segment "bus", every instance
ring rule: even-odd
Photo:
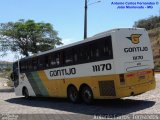
[[[81,41],[47,51],[39,53],[35,55],[29,57],[23,58],[15,62],[13,66],[13,73],[12,78],[14,82],[15,94],[19,96],[23,96],[27,98],[32,96],[53,97],[68,98],[71,102],[76,103],[80,101],[80,100],[87,104],[91,103],[95,99],[117,99],[125,97],[138,95],[146,92],[151,90],[155,88],[156,84],[154,76],[154,67],[152,51],[150,41],[148,34],[146,30],[142,28],[119,28],[100,33]]]

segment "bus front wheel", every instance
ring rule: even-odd
[[[23,89],[23,95],[27,100],[29,97],[29,93],[27,88],[25,86]]]
[[[87,86],[84,86],[81,91],[81,96],[83,101],[87,104],[91,104],[93,101],[93,94],[91,88]]]
[[[74,103],[78,103],[79,101],[79,93],[77,89],[75,88],[77,87],[71,86],[70,85],[67,91],[67,96],[70,101]]]

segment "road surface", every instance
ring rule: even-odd
[[[39,120],[84,120],[103,119],[107,119],[110,117],[114,118],[115,116],[119,118],[120,120],[121,118],[128,119],[136,119],[142,117],[149,118],[160,119],[160,74],[156,74],[156,77],[157,85],[155,90],[150,91],[138,96],[128,97],[123,99],[117,100],[97,100],[94,104],[89,106],[82,103],[78,104],[73,104],[69,102],[65,99],[49,98],[33,98],[29,100],[24,99],[23,97],[19,97],[15,96],[15,95],[12,88],[4,87],[5,79],[1,80],[0,78],[0,120],[2,119],[5,120],[9,120],[9,118],[13,120],[32,120],[30,119]],[[148,115],[149,113],[149,116],[145,116]]]

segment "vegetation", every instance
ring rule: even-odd
[[[134,25],[135,27],[144,28],[147,30],[148,30],[149,36],[151,41],[153,54],[154,59],[155,67],[156,70],[160,70],[160,61],[159,63],[160,59],[160,17],[156,16],[153,16],[146,19],[143,19],[136,22],[135,23]]]
[[[145,28],[147,30],[152,30],[152,29],[160,27],[160,17],[156,16],[152,16],[146,19],[142,19],[136,22],[135,21],[134,27],[143,28]]]
[[[154,57],[155,69],[159,71],[160,69],[160,28],[156,28],[148,31],[152,46],[153,56]]]
[[[13,87],[14,85],[13,81],[11,80],[10,76],[12,72],[12,69],[10,68],[5,68],[7,69],[2,69],[4,70],[0,71],[0,78],[4,78],[6,79],[6,85],[10,87]],[[0,80],[1,80],[2,79],[0,79]]]
[[[3,53],[3,55],[5,55],[7,51],[17,52],[18,50],[22,55],[27,56],[29,56],[29,53],[34,54],[39,52],[40,51],[45,51],[50,49],[55,48],[56,45],[60,45],[62,44],[61,40],[58,36],[58,32],[54,30],[53,26],[49,23],[45,23],[41,22],[37,23],[33,20],[28,20],[26,21],[22,19],[15,22],[1,23],[0,26],[0,51],[4,52]]]
[[[4,69],[4,70],[0,72],[0,78],[5,78],[10,79],[10,76],[12,72],[12,69],[8,68]]]
[[[14,87],[14,85],[13,81],[9,80],[7,82],[7,86],[12,87]]]

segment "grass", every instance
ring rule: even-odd
[[[0,72],[0,76],[1,78],[5,78],[10,80],[10,76],[12,72],[12,70],[8,69],[9,70],[4,70]]]
[[[160,55],[160,46],[159,48],[160,44],[160,28],[156,28],[148,31],[149,35],[152,45],[153,54],[154,58],[155,68],[156,71],[160,71],[160,63],[159,60],[160,62],[160,57],[157,56]]]
[[[14,85],[12,80],[11,82],[10,76],[12,72],[12,70],[11,69],[7,69],[0,72],[0,78],[4,78],[8,79],[6,83],[8,85],[6,86],[13,87]]]
[[[13,81],[9,80],[7,82],[7,86],[12,87],[14,87],[14,85]]]

